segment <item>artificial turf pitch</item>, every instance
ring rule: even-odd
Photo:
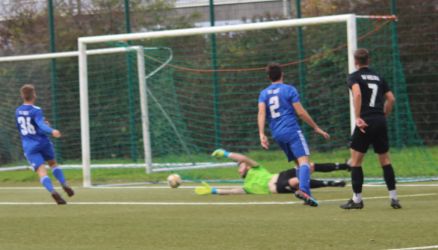
[[[66,206],[55,206],[47,192],[40,188],[0,187],[0,249],[10,250],[23,249],[94,249],[253,249],[388,249],[438,245],[438,183],[427,186],[399,186],[399,194],[403,209],[395,210],[390,207],[386,187],[364,187],[365,209],[349,211],[342,210],[338,207],[351,196],[351,188],[329,188],[314,190],[314,194],[320,202],[320,206],[316,208],[305,206],[291,195],[275,195],[199,196],[195,195],[192,188],[181,188],[175,189],[154,187],[116,188],[76,188],[77,195],[69,200],[70,204]]]

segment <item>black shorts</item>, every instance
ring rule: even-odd
[[[295,193],[296,189],[291,187],[290,188],[289,181],[290,179],[296,177],[296,169],[294,168],[279,173],[278,179],[276,184],[276,188],[278,193]]]
[[[387,124],[386,119],[383,115],[378,117],[368,118],[364,119],[368,125],[365,129],[365,133],[362,132],[356,127],[353,133],[351,141],[350,148],[357,151],[362,153],[366,153],[370,144],[372,144],[374,149],[374,153],[381,154],[389,152],[389,143],[387,129]]]

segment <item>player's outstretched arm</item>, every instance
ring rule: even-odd
[[[227,158],[231,159],[236,162],[244,162],[253,167],[260,165],[255,161],[248,157],[242,154],[237,153],[228,151],[223,149],[217,149],[211,154],[213,157],[222,158]]]
[[[240,188],[230,188],[224,189],[225,188],[220,189],[217,189],[217,194],[222,195],[238,195],[247,194],[242,187],[238,187]]]
[[[199,195],[219,194],[220,195],[246,194],[246,193],[242,187],[232,188],[225,188],[227,189],[222,188],[218,188],[212,187],[208,184],[205,181],[204,183],[203,181],[202,186],[197,186],[195,189],[195,193]]]
[[[265,103],[261,102],[258,105],[258,127],[260,140],[261,146],[265,149],[269,149],[269,142],[267,137],[264,132],[266,119],[266,107]]]
[[[293,106],[297,115],[310,126],[314,129],[314,131],[322,136],[326,139],[330,139],[330,135],[319,127],[316,123],[304,108],[300,102],[296,102],[292,104],[294,105]]]
[[[395,102],[395,98],[392,92],[393,91],[389,91],[385,93],[385,98],[386,100],[384,106],[384,113],[386,117],[388,117],[392,110],[393,106]]]

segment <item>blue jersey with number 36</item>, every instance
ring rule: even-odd
[[[15,115],[17,128],[20,134],[24,151],[29,150],[37,146],[45,144],[50,141],[46,134],[52,133],[53,129],[46,124],[44,116],[42,111],[39,107],[32,105],[24,105],[19,106],[16,110]]]
[[[300,127],[296,115],[295,110],[292,105],[293,103],[300,102],[299,95],[295,87],[281,83],[277,84],[272,84],[261,92],[259,96],[259,103],[265,103],[266,109],[266,117],[271,129],[273,138],[277,141],[286,142],[290,142],[292,134],[300,130]]]

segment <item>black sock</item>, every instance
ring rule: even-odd
[[[364,180],[364,178],[363,171],[361,166],[357,167],[352,167],[351,175],[353,192],[356,193],[362,193],[362,187]]]
[[[393,168],[391,164],[387,164],[389,165],[382,166],[384,178],[386,184],[389,191],[394,190],[396,189],[395,184],[396,184],[395,175]]]
[[[337,169],[335,170],[346,170],[350,169],[350,165],[349,165],[345,163],[338,163],[337,165]]]
[[[317,172],[330,172],[336,170],[336,164],[332,163],[314,163],[314,171]]]
[[[326,187],[328,185],[326,181],[317,180],[313,179],[311,179],[310,182],[310,188],[315,188]]]
[[[314,171],[317,172],[329,172],[339,170],[347,170],[349,167],[349,165],[344,163],[314,163]]]

